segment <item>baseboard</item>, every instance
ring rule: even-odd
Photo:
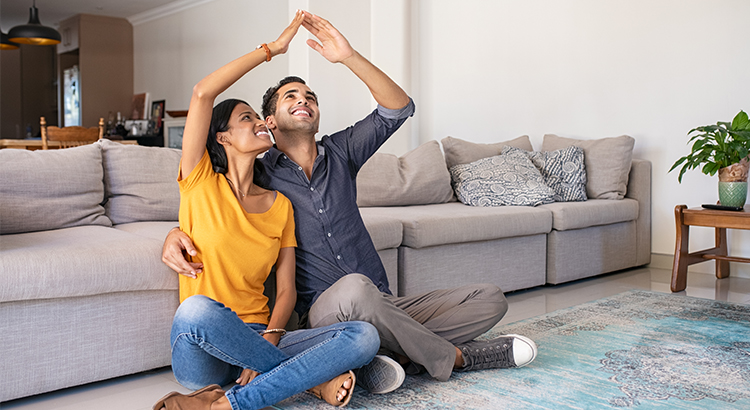
[[[667,254],[651,253],[651,262],[646,267],[650,268],[672,270],[674,257],[672,254]],[[750,278],[750,264],[746,263],[740,263],[730,262],[730,276],[742,278]],[[701,263],[690,266],[688,272],[697,272],[709,274],[714,274],[714,267],[713,263]]]
[[[671,270],[672,268],[674,257],[672,254],[667,254],[651,253],[651,262],[646,266],[650,268]]]

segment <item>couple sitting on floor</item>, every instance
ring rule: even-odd
[[[172,229],[165,242],[162,260],[180,275],[180,305],[175,315],[171,335],[173,373],[179,384],[196,391],[187,395],[172,392],[155,404],[154,409],[261,409],[307,389],[333,405],[342,406],[349,402],[355,383],[376,394],[391,392],[401,385],[407,371],[426,371],[439,381],[447,381],[453,371],[518,367],[528,364],[536,355],[536,345],[526,337],[510,335],[487,341],[472,340],[494,326],[508,310],[502,290],[492,285],[467,286],[408,297],[391,296],[385,271],[356,206],[356,175],[361,166],[414,112],[414,103],[396,83],[352,48],[346,39],[325,19],[300,10],[279,38],[233,61],[203,79],[194,87],[185,127],[178,180],[181,196],[179,215],[180,229]],[[317,95],[298,77],[287,77],[266,92],[262,105],[263,120],[246,102],[230,99],[213,106],[216,97],[253,68],[285,51],[301,25],[318,39],[306,42],[331,63],[342,63],[366,84],[379,107],[353,126],[316,141],[320,116]],[[275,265],[277,297],[271,313],[263,285]],[[284,331],[293,309],[300,313],[300,331]],[[226,392],[219,385],[238,384]]]

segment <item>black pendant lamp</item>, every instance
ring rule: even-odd
[[[2,30],[0,30],[0,50],[11,50],[18,49],[19,45],[10,41],[6,33],[2,32]]]
[[[8,32],[8,39],[12,42],[24,44],[39,45],[53,45],[61,42],[61,35],[53,28],[44,26],[40,23],[38,15],[38,10],[35,6],[35,0],[34,0],[33,5],[30,9],[30,17],[27,24],[14,27]]]

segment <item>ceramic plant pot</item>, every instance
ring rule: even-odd
[[[748,183],[747,181],[749,164],[746,158],[742,161],[719,170],[719,200],[721,205],[739,207],[744,206],[747,196]]]

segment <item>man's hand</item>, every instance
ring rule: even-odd
[[[307,39],[307,44],[318,52],[329,61],[333,63],[342,62],[348,58],[356,54],[356,52],[351,46],[348,41],[332,24],[326,20],[309,12],[305,11],[304,16],[303,26],[321,42],[319,43],[311,39]]]
[[[178,228],[173,228],[166,237],[163,247],[162,261],[170,268],[176,272],[187,277],[196,278],[197,273],[202,273],[203,263],[192,263],[187,261],[183,251],[191,255],[196,255],[196,251],[189,236],[183,232]]]

